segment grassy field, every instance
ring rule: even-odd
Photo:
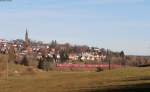
[[[150,67],[146,67],[148,68],[128,68],[116,69],[108,71],[98,72],[60,72],[56,71],[50,72],[40,72],[32,74],[20,75],[15,75],[9,76],[8,80],[1,79],[0,82],[0,92],[109,92],[150,92]]]
[[[65,72],[57,71],[45,72],[31,67],[27,67],[10,63],[9,65],[8,63],[9,68],[8,69],[9,76],[7,80],[6,79],[6,68],[7,56],[3,55],[0,55],[0,92],[150,92],[150,67],[144,68],[138,68],[132,67],[115,69],[110,71],[108,70],[100,72]]]

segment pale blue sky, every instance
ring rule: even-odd
[[[96,46],[110,49],[115,51],[119,51],[124,50],[126,54],[143,55],[150,55],[150,35],[149,37],[150,31],[150,0],[12,0],[12,2],[4,2],[0,1],[0,38],[13,39],[19,38],[23,38],[25,32],[26,26],[29,30],[30,38],[34,40],[41,40],[46,42],[50,42],[52,40],[58,40],[58,42],[69,42],[73,44],[85,44],[91,46]]]

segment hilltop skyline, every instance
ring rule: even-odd
[[[100,0],[63,0],[59,1],[53,0],[41,0],[37,1],[25,0],[12,0],[12,2],[0,2],[0,26],[1,24],[0,31],[0,38],[4,38],[9,40],[16,39],[23,39],[25,32],[27,27],[29,33],[29,37],[33,40],[41,40],[45,42],[49,42],[52,40],[56,40],[63,43],[68,42],[72,44],[95,46],[102,48],[108,48],[114,51],[119,51],[124,50],[126,54],[141,55],[150,55],[150,43],[149,39],[150,29],[150,16],[149,18],[150,1],[146,0]]]

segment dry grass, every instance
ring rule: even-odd
[[[0,79],[5,79],[7,72],[7,68],[8,70],[8,75],[10,76],[14,76],[29,75],[33,75],[37,73],[38,71],[39,73],[39,70],[34,68],[35,67],[27,67],[22,65],[16,64],[15,64],[12,62],[8,63],[8,66],[7,64],[8,60],[8,56],[6,55],[4,55],[0,54]]]
[[[118,69],[109,71],[99,72],[101,73],[91,72],[50,72],[46,73],[48,72],[39,73],[35,75],[29,75],[15,76],[11,76],[10,75],[9,80],[1,80],[0,85],[1,92],[43,92],[76,92],[81,91],[86,92],[87,90],[96,89],[103,89],[111,87],[117,87],[121,85],[132,85],[137,84],[150,83],[150,68],[128,68],[126,69]]]
[[[7,55],[0,55],[0,70],[5,70],[6,68],[6,63],[8,60],[8,59]]]
[[[61,72],[57,71],[45,72],[40,72],[31,67],[20,66],[20,65],[9,64],[9,70],[12,72],[10,72],[8,80],[2,79],[1,77],[0,82],[0,92],[92,92],[100,92],[98,91],[93,91],[96,90],[100,90],[114,88],[118,88],[118,87],[134,85],[141,84],[149,83],[150,85],[150,67],[144,68],[129,68],[131,67],[126,68],[114,69],[114,70],[98,72]],[[18,73],[17,74],[13,74],[14,71],[19,71],[14,73]],[[19,72],[19,75],[16,75],[18,74]]]

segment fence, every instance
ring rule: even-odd
[[[108,68],[109,66],[109,64],[56,64],[56,67],[65,68]],[[118,66],[120,65],[111,64],[110,66],[114,68],[120,67]]]

